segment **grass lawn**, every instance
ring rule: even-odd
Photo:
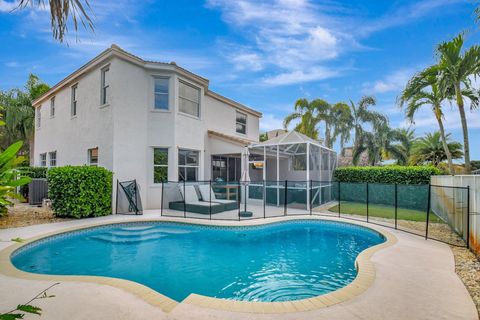
[[[369,204],[369,216],[390,219],[394,219],[395,215],[394,207],[392,206],[373,204]],[[398,220],[406,220],[423,222],[426,221],[426,212],[410,209],[400,208],[400,206],[397,210],[397,216]],[[355,215],[366,216],[366,203],[348,202],[341,202],[341,213],[346,214]],[[441,220],[435,215],[431,213],[429,218],[431,222],[441,222]],[[338,212],[338,205],[329,208],[329,212]]]

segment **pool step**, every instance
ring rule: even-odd
[[[92,236],[89,238],[96,240],[110,243],[123,244],[128,244],[157,240],[167,236],[163,234],[141,235],[143,236],[131,237],[127,237],[117,236],[110,234],[101,234],[99,235]]]

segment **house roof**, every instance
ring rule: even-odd
[[[237,137],[229,135],[212,130],[208,130],[208,135],[210,136],[214,136],[228,141],[233,142],[246,146],[255,142],[257,142],[249,139],[248,139]]]
[[[145,60],[124,50],[113,43],[111,47],[105,50],[82,66],[70,74],[52,87],[48,91],[38,98],[33,101],[33,106],[38,107],[46,100],[52,97],[60,90],[67,86],[72,85],[81,77],[96,67],[100,64],[104,63],[113,57],[116,57],[144,68],[151,69],[159,68],[171,70],[196,81],[201,85],[205,87],[205,94],[216,99],[247,112],[259,117],[263,114],[255,110],[240,103],[225,97],[213,91],[208,89],[209,80],[179,66],[174,62],[162,62]]]
[[[256,147],[269,146],[287,144],[293,144],[310,143],[325,149],[332,150],[324,146],[320,142],[309,137],[303,134],[293,130],[288,132],[283,133],[273,138],[257,144],[252,145],[252,147]]]

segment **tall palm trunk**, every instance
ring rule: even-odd
[[[451,175],[455,175],[455,173],[452,161],[452,156],[450,150],[449,150],[447,141],[446,137],[443,123],[441,117],[440,108],[439,106],[435,106],[435,115],[438,122],[441,138],[443,147],[447,158],[449,170],[451,174]]]
[[[330,126],[326,121],[325,126],[325,144],[328,148],[332,148]]]
[[[464,143],[463,145],[464,149],[465,171],[467,174],[471,172],[470,156],[469,147],[468,128],[467,123],[464,106],[464,103],[460,87],[460,84],[455,85],[455,89],[457,104],[460,114],[463,133],[463,137]]]

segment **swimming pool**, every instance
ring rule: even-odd
[[[295,300],[313,297],[336,290],[349,284],[356,276],[355,260],[359,253],[367,248],[384,242],[385,238],[377,232],[367,228],[346,223],[318,220],[296,220],[258,226],[238,227],[223,227],[164,222],[152,222],[113,224],[61,234],[28,244],[13,253],[11,257],[13,265],[24,271],[43,274],[107,276],[131,280],[145,285],[177,301],[181,301],[191,293],[219,298],[266,302]]]

